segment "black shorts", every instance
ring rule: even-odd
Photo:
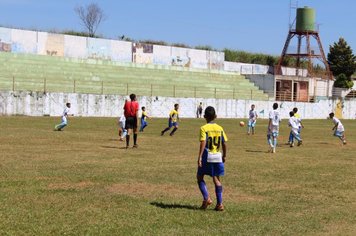
[[[126,117],[125,129],[136,129],[137,127],[137,117]]]

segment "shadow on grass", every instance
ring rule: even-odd
[[[101,146],[102,148],[111,149],[118,149],[118,147],[116,146]],[[121,149],[123,149],[122,147]]]
[[[246,152],[257,153],[265,153],[265,151],[255,150],[246,150]]]
[[[157,207],[165,209],[185,209],[194,210],[198,210],[200,209],[196,206],[189,205],[175,204],[169,204],[161,202],[151,202],[150,204]]]

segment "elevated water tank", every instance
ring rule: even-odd
[[[298,8],[297,10],[296,29],[297,32],[302,32],[315,31],[315,10],[311,8],[307,7],[303,7],[305,8]]]

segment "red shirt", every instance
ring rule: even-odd
[[[124,106],[124,114],[126,118],[129,117],[136,117],[137,112],[139,109],[139,105],[137,101],[127,101]]]

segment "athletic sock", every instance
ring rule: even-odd
[[[137,134],[135,132],[133,135],[134,145],[138,144],[137,143]]]
[[[164,133],[170,129],[168,126],[167,128],[162,131],[161,133]]]
[[[215,186],[215,190],[217,202],[217,206],[218,205],[222,204],[222,199],[223,187],[221,186]]]
[[[126,137],[126,145],[128,148],[129,145],[130,137],[131,136],[127,134]]]
[[[172,136],[175,132],[177,129],[178,128],[174,128],[170,134]]]
[[[203,180],[198,183],[199,187],[200,190],[203,196],[204,200],[207,200],[209,196],[208,190],[207,189],[206,184],[204,180]]]

